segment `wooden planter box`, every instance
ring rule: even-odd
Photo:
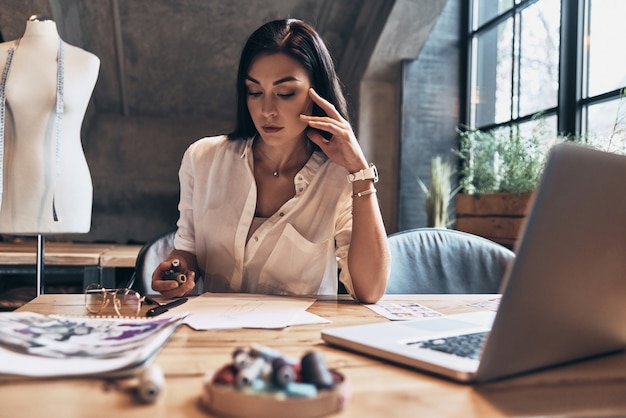
[[[533,191],[521,193],[495,193],[478,195],[456,194],[456,229],[462,231],[481,236],[511,248],[514,248],[524,221],[528,212],[529,204]]]

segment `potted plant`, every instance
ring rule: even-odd
[[[456,196],[456,229],[468,232],[485,237],[509,247],[513,247],[526,214],[533,191],[541,175],[548,151],[554,141],[546,129],[544,124],[541,120],[536,128],[525,134],[519,126],[507,127],[486,131],[471,129],[459,129],[459,147],[456,153],[460,160],[459,180],[460,192]]]
[[[425,197],[424,207],[427,215],[427,226],[437,228],[447,228],[454,222],[449,213],[450,203],[460,188],[452,189],[451,178],[454,173],[454,169],[449,161],[444,161],[441,156],[436,156],[431,161],[431,177],[429,187],[418,177],[417,181]]]

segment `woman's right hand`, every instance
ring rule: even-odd
[[[169,298],[184,296],[191,292],[195,286],[195,270],[189,265],[190,263],[185,257],[177,254],[173,254],[157,266],[152,275],[152,289],[161,293],[164,297]],[[171,269],[186,276],[186,280],[179,284],[178,280],[164,279],[165,276]]]

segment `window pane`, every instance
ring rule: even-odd
[[[523,116],[532,114],[539,111],[555,107],[558,101],[559,52],[560,14],[560,0],[541,0],[522,11],[521,18],[520,79],[519,115]]]
[[[624,21],[626,14],[626,0],[590,0],[590,34],[588,42],[589,84],[587,98],[626,86],[626,56],[618,45],[626,38],[626,25]]]
[[[486,22],[508,10],[513,7],[513,0],[475,0],[475,9],[474,30]]]
[[[513,33],[512,24],[512,19],[508,19],[496,27],[484,32],[477,36],[476,49],[476,64],[474,74],[474,81],[472,91],[474,126],[478,127],[493,123],[503,122],[511,119],[511,113],[512,53],[512,37]]]
[[[606,102],[591,105],[584,109],[586,112],[586,126],[583,128],[587,135],[587,141],[591,144],[605,151],[617,152],[622,154],[626,154],[626,99],[622,98]]]
[[[522,137],[529,138],[531,137],[537,140],[538,149],[542,154],[546,154],[549,149],[559,141],[557,133],[557,118],[554,114],[549,116],[544,116],[519,124],[519,132]]]

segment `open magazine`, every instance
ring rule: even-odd
[[[92,377],[120,377],[133,375],[149,363],[182,322],[182,317],[130,318],[68,317],[56,315],[46,315],[29,312],[8,312],[0,314],[0,376],[61,377],[79,376]]]

